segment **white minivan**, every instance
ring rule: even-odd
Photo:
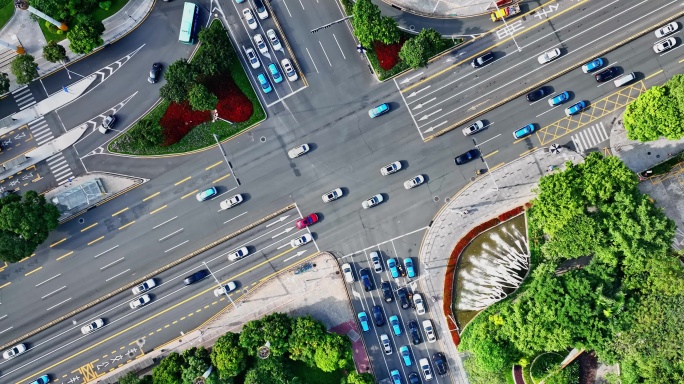
[[[614,81],[615,86],[618,88],[627,84],[636,79],[636,76],[634,72],[625,75],[615,80]]]

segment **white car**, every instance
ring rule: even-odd
[[[384,352],[387,356],[392,354],[392,348],[390,340],[387,334],[381,334],[380,336],[380,340],[383,347]]]
[[[258,58],[255,52],[252,48],[246,48],[245,51],[246,54],[249,62],[253,69],[257,69],[260,67],[260,63]]]
[[[408,190],[420,185],[425,181],[424,177],[422,175],[418,175],[404,182],[404,188]]]
[[[104,118],[102,123],[98,128],[99,132],[103,134],[105,134],[111,129],[115,122],[117,118],[113,115],[109,115]]]
[[[249,28],[253,30],[257,29],[257,23],[251,10],[247,8],[243,10],[243,15],[246,21]]]
[[[151,301],[151,299],[148,294],[146,294],[136,299],[129,304],[131,309],[135,309],[139,307],[143,306]]]
[[[323,202],[327,203],[335,200],[343,196],[343,191],[339,188],[337,188],[322,195],[322,198]]]
[[[19,355],[24,353],[27,349],[25,345],[26,344],[18,344],[11,348],[5,351],[4,350],[3,357],[5,359],[11,359]]]
[[[381,257],[379,253],[374,251],[370,255],[371,261],[373,265],[374,271],[377,273],[381,273],[383,270]]]
[[[281,60],[281,64],[284,71],[288,79],[288,80],[292,82],[297,80],[298,76],[294,68],[289,59],[285,59]]]
[[[561,53],[560,49],[556,48],[554,49],[546,52],[538,57],[538,60],[539,64],[545,64],[557,58],[561,55]]]
[[[675,22],[672,22],[660,28],[655,31],[655,35],[657,38],[661,38],[671,34],[675,32],[679,29],[679,25]]]
[[[89,324],[85,325],[81,329],[82,334],[86,335],[94,331],[95,330],[100,328],[104,326],[104,322],[101,318],[95,320]]]
[[[465,136],[468,136],[474,134],[478,132],[484,128],[484,123],[482,120],[478,120],[480,121],[477,121],[471,125],[463,129],[462,131]]]
[[[230,281],[232,282],[229,282],[225,285],[221,287],[214,290],[214,293],[215,297],[219,297],[223,295],[225,295],[235,290],[236,288],[236,284],[234,281]]]
[[[362,205],[363,209],[367,209],[375,206],[383,202],[383,198],[381,194],[378,194],[362,202]]]
[[[429,363],[428,359],[426,358],[421,358],[419,361],[419,365],[425,381],[428,381],[433,379],[433,377]]]
[[[413,295],[413,299],[416,310],[418,315],[422,315],[425,314],[426,310],[422,296],[422,295],[416,293],[416,294]]]
[[[673,37],[669,37],[669,38],[664,39],[654,44],[653,48],[656,54],[657,53],[661,53],[666,51],[672,48],[676,45],[676,41]]]
[[[278,38],[276,33],[273,29],[269,29],[266,33],[274,50],[282,50],[282,46]]]
[[[240,259],[248,255],[249,251],[247,247],[242,247],[228,254],[228,260],[231,261],[235,261]]]
[[[156,286],[156,283],[154,279],[149,279],[137,286],[132,289],[132,294],[136,295],[140,294],[149,290]]]
[[[385,166],[381,168],[381,174],[385,176],[385,175],[389,175],[397,172],[402,169],[402,165],[399,161],[395,161],[395,162],[388,164]]]
[[[224,200],[220,202],[220,206],[221,210],[226,210],[231,208],[239,204],[244,201],[243,196],[242,198],[241,194],[236,194],[236,195],[228,199]]]
[[[341,266],[345,280],[348,283],[352,283],[356,280],[355,279],[351,265],[348,263],[346,263]]]
[[[306,244],[312,241],[313,239],[311,233],[307,233],[299,237],[291,240],[290,243],[291,247],[295,248]]]
[[[297,146],[292,149],[288,151],[288,154],[289,158],[293,159],[298,157],[306,153],[310,150],[310,148],[307,144],[304,144]]]
[[[428,342],[432,343],[436,341],[436,334],[431,320],[428,319],[423,321],[422,322],[423,329],[426,335],[426,338]]]
[[[268,46],[266,45],[264,40],[261,34],[257,33],[253,37],[254,42],[258,49],[262,54],[264,54],[268,53]]]

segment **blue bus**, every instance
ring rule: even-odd
[[[180,28],[179,41],[186,44],[195,44],[195,39],[197,22],[199,11],[199,7],[195,3],[187,2],[184,5],[183,15]]]

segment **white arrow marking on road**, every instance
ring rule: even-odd
[[[287,217],[288,219],[289,215],[286,215],[267,225],[266,226],[267,228],[278,223],[284,221]]]
[[[436,125],[431,127],[428,129],[424,131],[424,133],[428,133],[431,132],[442,125],[446,124],[447,122],[448,121],[444,121]]]
[[[423,107],[424,105],[433,101],[436,100],[436,97],[433,97],[433,98],[423,103],[418,104],[414,109],[418,109]]]
[[[272,235],[272,240],[273,239],[281,235],[286,234],[292,230],[294,229],[294,227],[290,227],[288,228],[282,232],[279,233],[273,236]]]
[[[410,98],[417,95],[417,94],[426,90],[432,86],[429,85],[419,90],[412,93],[407,97]]]
[[[440,112],[443,109],[440,109],[430,114],[426,115],[425,115],[418,120],[421,121],[428,119],[431,116],[435,114]]]
[[[298,252],[294,255],[282,261],[285,262],[289,261],[289,260],[300,256],[307,252],[307,250],[303,250]]]
[[[453,58],[449,57],[451,58],[446,59],[446,63],[447,61],[449,63],[454,61],[454,58]]]
[[[413,79],[422,75],[425,72],[421,72],[409,78],[407,78],[401,81],[400,84],[405,84],[409,82]]]

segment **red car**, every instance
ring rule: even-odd
[[[302,229],[307,227],[317,222],[318,222],[318,216],[314,213],[313,213],[308,216],[304,218],[299,220],[296,222],[296,226],[298,229]]]

